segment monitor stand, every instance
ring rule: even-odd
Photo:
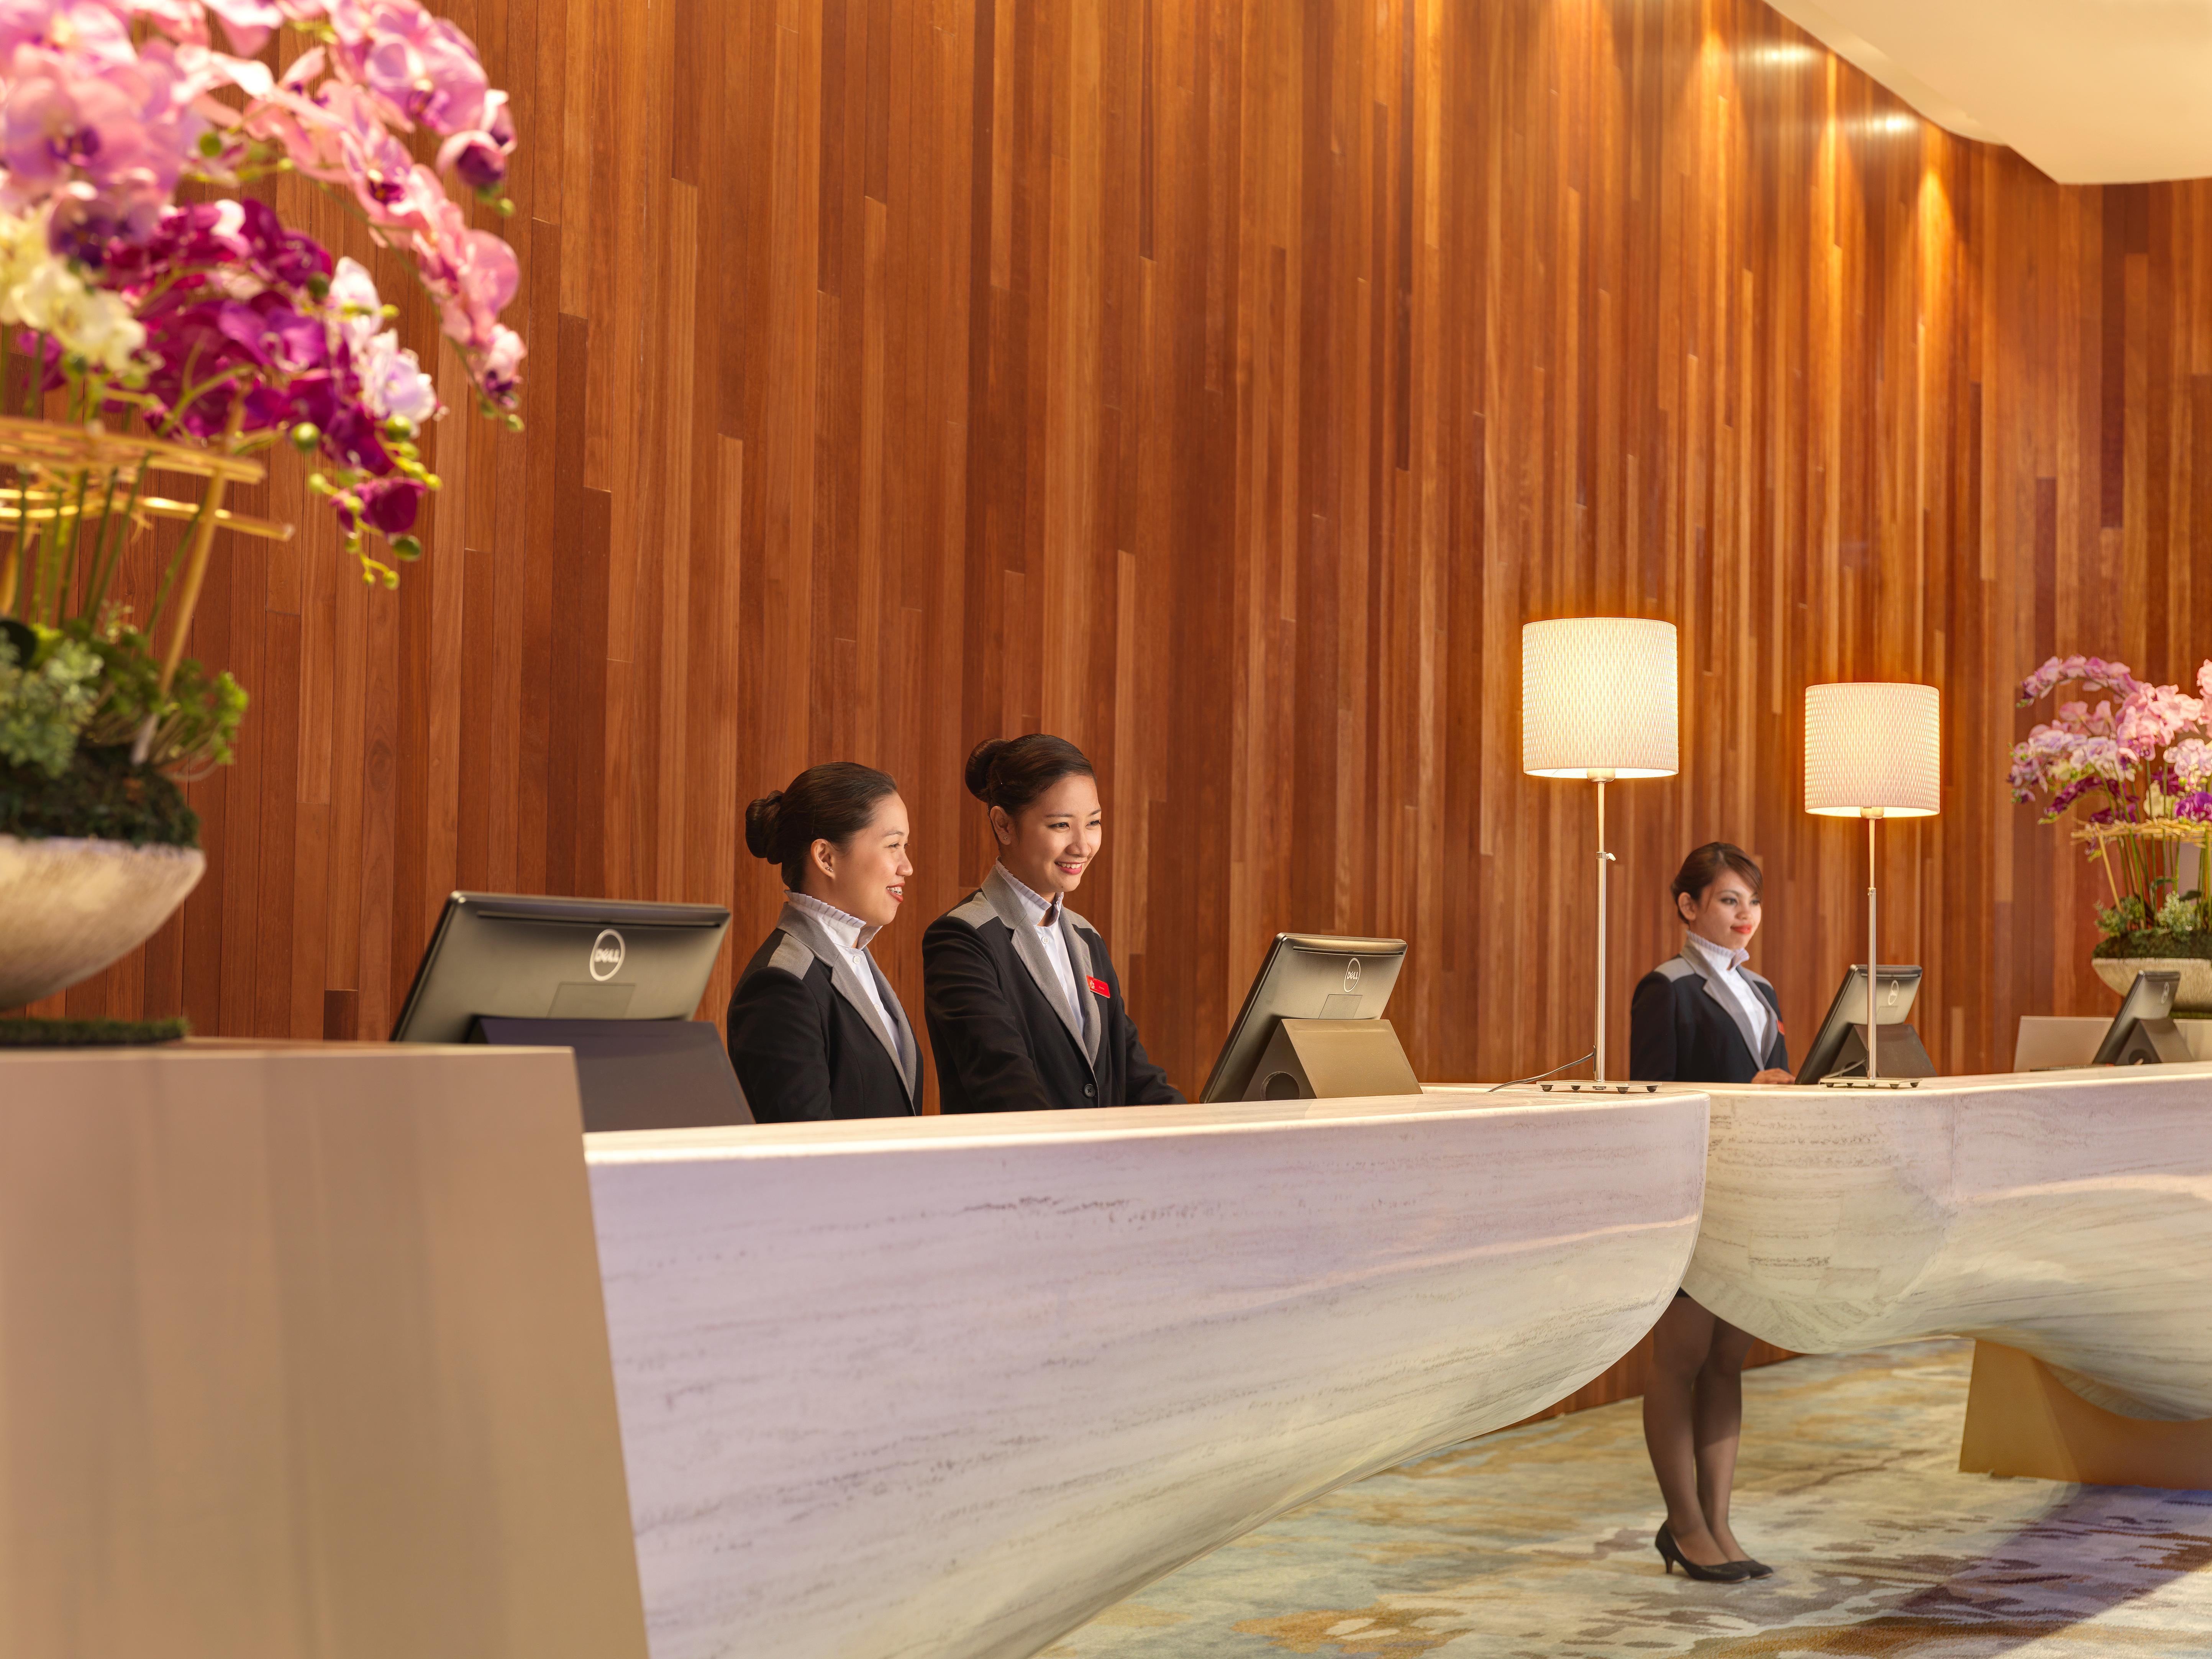
[[[2186,1037],[2171,1017],[2154,1017],[2133,1022],[2112,1064],[2120,1065],[2182,1063],[2195,1059]]]
[[[1904,1023],[1878,1025],[1880,1049],[1879,1076],[1881,1079],[1929,1078],[1936,1075],[1934,1066],[1912,1025]],[[1837,1060],[1827,1076],[1833,1079],[1847,1073],[1863,1078],[1867,1051],[1864,1040],[1865,1024],[1853,1024],[1838,1051]]]
[[[1282,1018],[1254,1070],[1246,1100],[1333,1098],[1419,1094],[1422,1091],[1389,1021],[1384,1018],[1345,1020]]]
[[[692,1020],[562,1019],[479,1017],[471,1026],[470,1040],[501,1046],[568,1047],[574,1051],[584,1129],[589,1132],[750,1124],[753,1121],[715,1025]]]

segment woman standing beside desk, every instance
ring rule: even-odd
[[[1641,1081],[1776,1084],[1791,1082],[1778,999],[1771,983],[1743,965],[1761,921],[1762,873],[1749,856],[1730,843],[1713,842],[1692,851],[1672,884],[1673,902],[1686,932],[1682,951],[1642,979],[1632,996],[1631,1016],[1631,1076]],[[1678,1564],[1690,1577],[1731,1583],[1767,1575],[1771,1570],[1748,1557],[1729,1528],[1729,1508],[1741,1425],[1741,1372],[1753,1339],[1679,1291],[1653,1332],[1656,1374],[1643,1399],[1646,1443],[1668,1513],[1654,1542],[1670,1571]]]
[[[1058,736],[1036,733],[979,744],[965,764],[965,786],[986,805],[999,856],[979,890],[929,927],[923,939],[925,1004],[944,1112],[1028,1110],[1177,1103],[1183,1099],[1144,1052],[1102,936],[1063,902],[1078,887],[1103,842],[1103,813],[1091,766],[1076,746]]]

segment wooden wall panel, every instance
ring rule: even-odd
[[[1798,810],[1802,687],[1826,678],[1921,677],[1945,689],[1945,814],[1883,834],[1887,956],[1928,965],[1920,1028],[1948,1071],[2005,1064],[2019,1013],[2094,1012],[2087,872],[2004,793],[2015,677],[2053,649],[2117,652],[2147,674],[2185,678],[2212,638],[2212,185],[2075,190],[1930,127],[1752,0],[456,0],[517,106],[526,433],[453,418],[438,429],[429,556],[393,595],[362,588],[287,465],[259,495],[306,526],[292,547],[227,549],[202,616],[200,647],[236,666],[256,698],[240,764],[198,787],[215,864],[206,885],[148,950],[65,999],[75,1012],[184,1010],[210,1032],[371,1036],[386,1030],[443,894],[455,885],[731,902],[738,960],[770,924],[776,884],[738,845],[738,805],[820,758],[860,757],[900,777],[916,825],[915,909],[880,948],[902,995],[918,1007],[921,927],[981,874],[988,838],[957,773],[975,738],[1044,726],[1079,741],[1100,765],[1110,839],[1081,906],[1108,928],[1148,1042],[1194,1088],[1271,933],[1280,927],[1401,933],[1414,957],[1393,1011],[1424,1077],[1500,1079],[1557,1064],[1586,1046],[1591,791],[1518,774],[1518,628],[1530,617],[1622,611],[1680,624],[1686,690],[1682,776],[1615,790],[1614,1042],[1635,975],[1674,947],[1663,886],[1689,844],[1724,835],[1765,860],[1772,909],[1758,954],[1802,1036],[1861,942],[1857,830]],[[287,210],[360,253],[342,213],[286,184]]]

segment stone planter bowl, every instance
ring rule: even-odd
[[[34,1001],[91,976],[145,940],[172,915],[200,879],[207,862],[201,850],[83,838],[19,838],[0,834],[0,1010]]]
[[[2124,997],[2139,970],[2167,969],[2179,971],[2180,978],[2174,1006],[2176,1013],[2212,1014],[2212,960],[2197,957],[2092,957],[2093,965],[2100,980]]]

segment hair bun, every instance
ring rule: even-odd
[[[988,804],[991,802],[990,772],[993,763],[1008,745],[1008,739],[988,738],[978,743],[971,751],[965,763],[963,776],[966,789],[976,799]]]
[[[783,791],[777,790],[751,802],[746,809],[744,834],[747,848],[755,857],[771,861],[779,861],[778,842]]]

